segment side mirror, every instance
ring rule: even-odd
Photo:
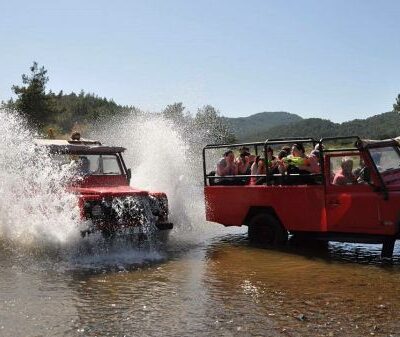
[[[130,183],[131,177],[132,175],[130,167],[128,170],[127,168],[127,177],[128,183]]]

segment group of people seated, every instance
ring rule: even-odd
[[[235,185],[241,182],[253,185],[263,183],[267,174],[271,176],[275,174],[284,175],[296,174],[303,175],[314,173],[320,173],[319,158],[319,150],[318,145],[313,149],[309,155],[306,155],[304,147],[302,143],[294,143],[291,147],[285,146],[280,150],[277,156],[275,156],[272,148],[268,147],[266,153],[266,158],[262,158],[258,156],[251,154],[248,147],[244,146],[239,149],[239,155],[236,159],[233,150],[226,151],[221,159],[217,162],[216,176],[221,178],[215,179],[215,184],[226,185]],[[234,176],[242,176],[245,175],[253,175],[250,179],[246,178],[240,179],[240,177],[231,177]],[[229,178],[222,178],[226,176],[232,176]]]

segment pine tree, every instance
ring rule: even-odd
[[[14,104],[15,108],[26,116],[28,122],[36,126],[43,126],[50,118],[52,113],[50,105],[50,96],[46,95],[45,86],[49,79],[47,75],[47,71],[43,66],[39,68],[37,62],[33,62],[33,64],[30,68],[30,75],[23,74],[22,77],[23,86],[18,86],[14,85],[12,88],[15,93],[18,97]]]

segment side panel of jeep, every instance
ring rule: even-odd
[[[358,137],[331,137],[316,141],[311,138],[292,139],[286,138],[265,141],[263,149],[265,165],[268,167],[267,153],[270,145],[279,145],[309,142],[318,149],[320,172],[315,174],[305,173],[296,174],[288,173],[265,173],[264,179],[258,174],[243,175],[239,176],[215,177],[215,173],[207,171],[206,159],[206,150],[213,150],[223,147],[232,149],[244,145],[254,147],[256,153],[261,143],[214,145],[206,146],[203,151],[206,212],[207,220],[217,222],[227,226],[249,225],[249,237],[264,237],[269,244],[284,243],[287,232],[308,239],[318,239],[322,240],[375,243],[383,243],[382,257],[391,257],[395,241],[399,236],[400,206],[400,155],[399,144],[393,139],[378,141],[362,140]],[[221,181],[227,178],[230,186],[219,186],[214,180]],[[256,177],[260,184],[252,185],[243,182]]]

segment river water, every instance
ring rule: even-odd
[[[367,245],[330,244],[324,247],[299,247],[290,244],[282,250],[272,250],[250,245],[244,229],[227,229],[210,227],[208,233],[172,233],[167,243],[161,246],[148,246],[138,247],[127,239],[121,239],[114,243],[97,240],[85,240],[66,250],[47,249],[18,251],[3,242],[0,256],[0,336],[309,336],[400,336],[398,317],[400,306],[400,260],[396,257],[393,265],[383,266],[379,260],[379,246]],[[400,254],[400,247],[396,247],[396,254]]]
[[[400,247],[396,246],[393,265],[383,265],[379,259],[380,246],[331,243],[327,245],[314,247],[290,244],[279,251],[250,245],[244,228],[227,228],[205,222],[199,158],[199,144],[192,144],[202,138],[186,139],[167,121],[158,118],[130,119],[98,129],[94,137],[128,147],[125,157],[128,166],[132,168],[132,184],[139,187],[166,192],[170,203],[171,219],[175,226],[168,241],[163,243],[150,241],[140,243],[128,237],[118,237],[110,241],[95,235],[82,239],[79,234],[80,220],[75,198],[59,185],[69,177],[69,172],[60,172],[44,153],[40,153],[31,146],[34,135],[19,116],[0,109],[2,142],[0,146],[0,336],[264,336],[400,336],[399,310],[400,304]]]

